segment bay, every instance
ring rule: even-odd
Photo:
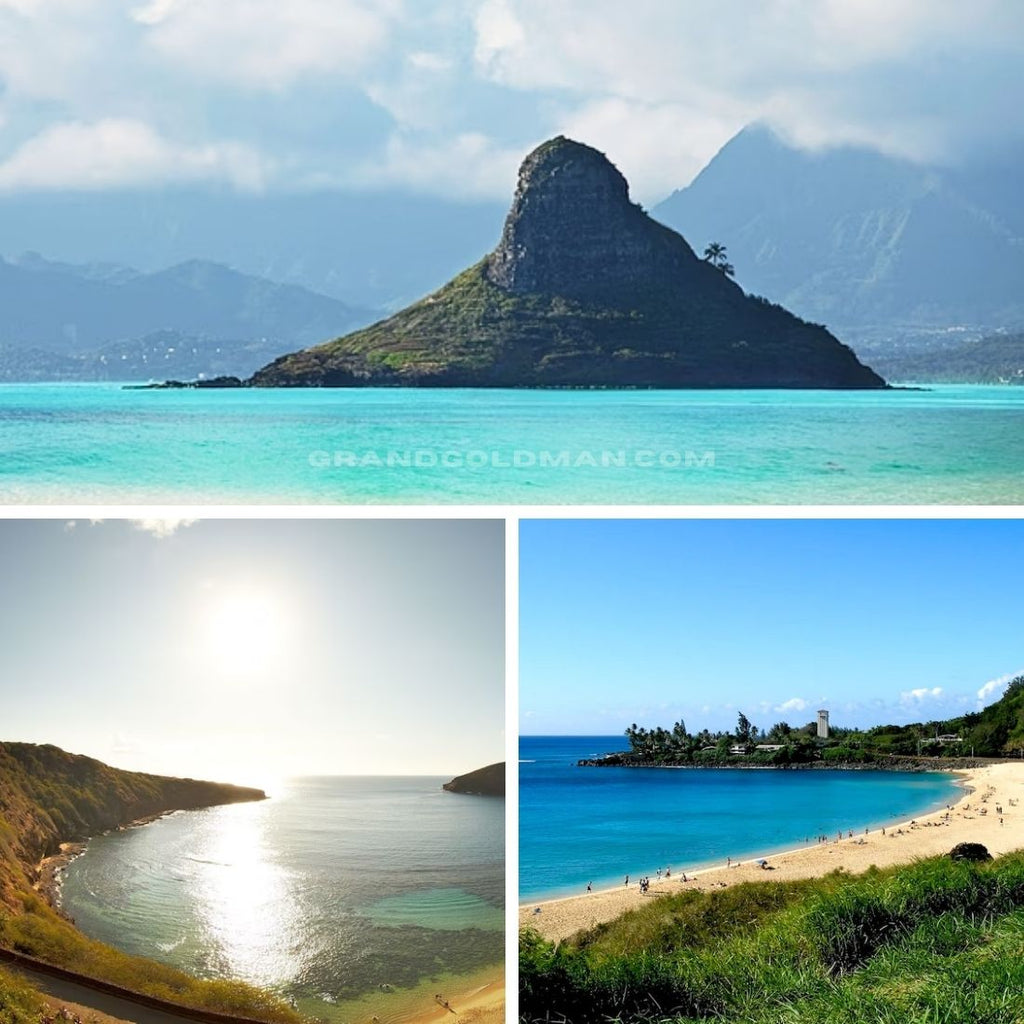
[[[520,899],[526,901],[583,893],[590,882],[596,889],[622,885],[626,874],[633,880],[669,868],[676,874],[758,856],[815,843],[817,836],[854,832],[912,818],[955,801],[962,792],[948,773],[914,773],[862,770],[697,769],[578,767],[576,761],[625,748],[624,737],[520,737],[519,876]]]
[[[331,1007],[366,992],[414,987],[425,979],[466,975],[504,959],[504,800],[443,793],[440,778],[333,778],[293,779],[267,801],[175,813],[150,824],[95,837],[65,871],[61,902],[83,932],[130,953],[162,961],[201,977],[239,979],[272,989],[319,1017],[331,1017]]]

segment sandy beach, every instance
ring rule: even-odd
[[[369,993],[356,999],[340,1003],[326,1019],[337,1024],[439,1024],[445,1021],[460,1022],[467,1024],[503,1024],[505,1015],[505,983],[504,966],[499,964],[476,971],[469,975],[438,981],[424,981],[411,989],[395,991],[389,994]]]
[[[559,940],[584,929],[613,919],[646,900],[685,889],[709,890],[748,881],[785,880],[820,876],[840,868],[854,874],[875,865],[882,868],[946,852],[960,842],[981,842],[994,857],[1024,847],[1024,762],[989,765],[955,772],[965,785],[965,793],[951,808],[868,833],[851,821],[852,837],[845,831],[841,841],[833,834],[827,843],[816,843],[780,854],[761,853],[738,864],[704,869],[691,875],[685,863],[672,864],[672,878],[652,878],[649,892],[643,896],[635,884],[555,900],[527,902],[519,907],[519,927],[531,926],[548,939]],[[767,871],[756,863],[763,856],[769,861]]]

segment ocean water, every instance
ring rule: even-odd
[[[626,873],[632,880],[668,867],[676,873],[769,854],[815,842],[817,835],[862,830],[908,819],[953,802],[962,793],[949,774],[864,771],[582,768],[575,762],[627,747],[622,737],[524,737],[520,739],[519,790],[519,888],[522,901],[582,893],[590,882],[597,888],[623,885]]]
[[[626,503],[1024,503],[1024,387],[943,386],[924,391],[860,392],[792,391],[695,391],[325,390],[131,391],[112,384],[0,385],[0,503],[425,503],[613,504]]]
[[[294,779],[268,801],[176,813],[145,826],[95,837],[65,871],[61,901],[81,930],[128,952],[162,961],[203,977],[237,978],[277,990],[317,1016],[329,1016],[330,1005],[384,985],[406,988],[438,975],[467,973],[502,961],[504,942],[504,800],[443,793],[438,778],[337,778]]]

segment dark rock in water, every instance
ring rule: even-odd
[[[992,856],[984,845],[977,843],[972,843],[969,842],[957,844],[948,854],[951,860],[958,861],[983,862],[993,860]]]
[[[499,762],[457,777],[446,783],[441,787],[446,791],[454,793],[505,797],[505,762]]]
[[[274,386],[666,387],[879,388],[886,383],[824,328],[800,320],[781,307],[747,295],[719,269],[697,257],[683,237],[651,219],[629,199],[626,180],[601,152],[560,136],[540,146],[522,164],[514,200],[496,251],[431,295],[386,320],[332,342],[279,358],[255,374],[249,385]]]
[[[213,389],[240,388],[248,385],[236,376],[218,376],[210,379],[200,379],[193,381],[168,380],[163,382],[138,385],[124,385],[124,389],[131,390],[197,389],[209,388]]]

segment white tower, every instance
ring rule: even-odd
[[[829,736],[829,714],[828,710],[822,709],[817,712],[817,737],[820,739],[827,739]]]

